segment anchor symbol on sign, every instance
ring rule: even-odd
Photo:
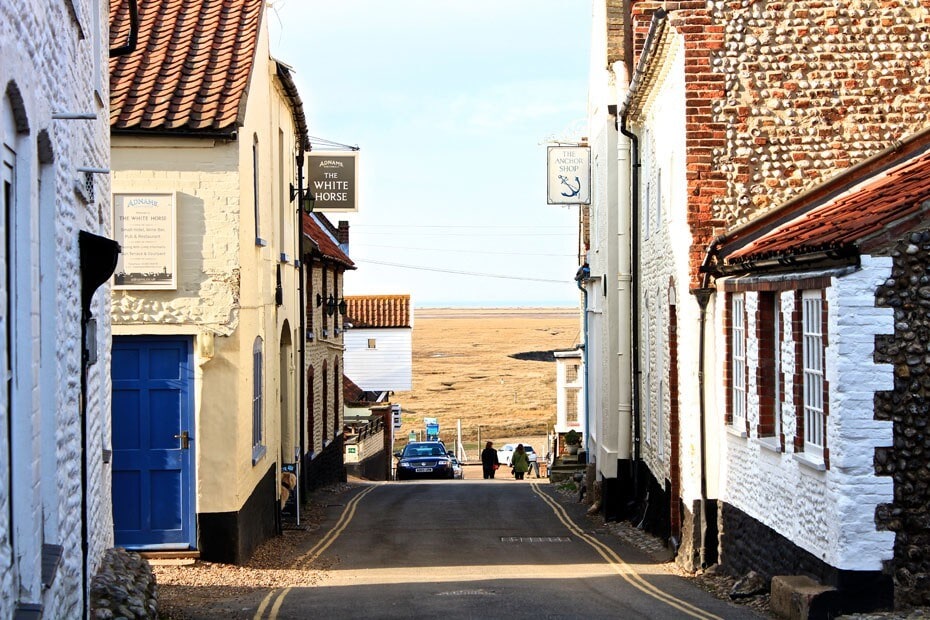
[[[575,177],[575,183],[578,185],[575,188],[570,181],[563,175],[559,175],[560,181],[570,190],[569,193],[561,192],[561,195],[567,197],[573,197],[577,196],[580,192],[581,188],[581,182],[578,176]]]

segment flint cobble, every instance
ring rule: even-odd
[[[138,554],[119,548],[111,548],[106,551],[100,567],[91,584],[91,618],[98,620],[125,619],[129,620],[157,618],[157,587],[155,578],[148,562]]]

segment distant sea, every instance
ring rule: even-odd
[[[431,309],[442,308],[536,308],[575,308],[579,306],[579,299],[563,300],[550,300],[546,301],[532,300],[493,301],[485,300],[461,301],[423,301],[413,298],[413,304],[415,308]]]

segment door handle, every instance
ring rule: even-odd
[[[189,442],[190,438],[189,436],[189,432],[185,430],[173,437],[181,440],[181,444],[180,449],[189,449]]]

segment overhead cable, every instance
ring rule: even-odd
[[[410,265],[381,261],[358,258],[353,257],[352,261],[357,262],[381,265],[415,270],[483,277],[524,281],[540,282],[558,284],[567,284],[571,282],[570,277],[563,280],[546,279],[530,277],[525,277],[513,275],[493,274],[455,270]]]
[[[464,250],[458,250],[446,248],[425,248],[406,246],[397,246],[376,244],[358,243],[352,243],[351,247],[354,249],[360,248],[380,248],[406,250],[427,251],[436,251],[446,253],[461,253],[475,255],[493,255],[516,256],[565,258],[576,257],[576,254],[531,253],[523,252],[508,252],[482,251],[470,249]]]

